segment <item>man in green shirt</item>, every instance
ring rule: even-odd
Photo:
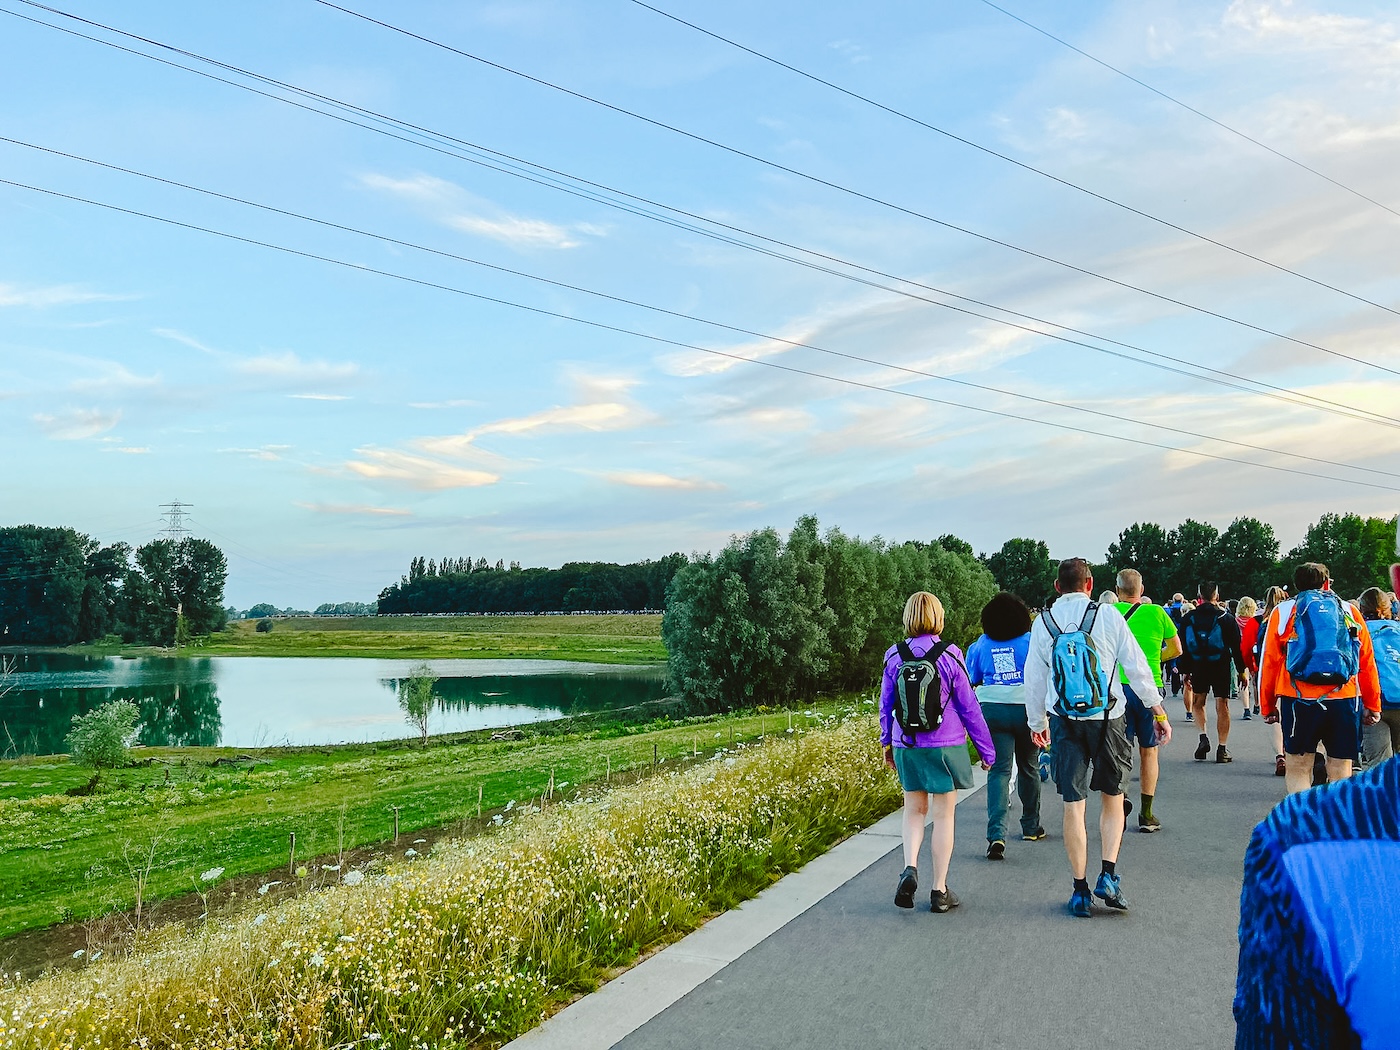
[[[1117,574],[1116,592],[1120,600],[1115,606],[1124,616],[1130,631],[1142,649],[1153,674],[1158,693],[1157,697],[1138,697],[1127,683],[1126,675],[1120,674],[1126,696],[1126,728],[1129,741],[1136,740],[1139,749],[1141,802],[1138,820],[1139,832],[1150,833],[1161,829],[1152,809],[1159,769],[1154,718],[1151,707],[1162,702],[1164,696],[1162,664],[1181,654],[1182,648],[1176,627],[1166,610],[1143,600],[1144,587],[1141,575],[1136,569],[1124,569]]]

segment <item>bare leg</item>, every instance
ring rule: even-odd
[[[954,844],[954,821],[957,792],[928,795],[933,812],[933,821],[930,837],[934,876],[933,889],[947,892],[947,876]]]
[[[1272,727],[1273,733],[1276,755],[1284,754],[1284,746],[1282,721],[1274,723]]]
[[[1085,821],[1086,800],[1065,803],[1063,809],[1063,832],[1065,847],[1072,875],[1076,880],[1085,878],[1087,859],[1087,833]],[[1122,820],[1120,812],[1120,833]]]
[[[1156,747],[1150,748],[1139,748],[1140,764],[1140,788],[1143,795],[1155,796],[1159,772],[1159,761]]]
[[[1186,709],[1186,713],[1194,715],[1194,699],[1193,690],[1190,683],[1189,674],[1184,681],[1182,691],[1182,698]]]
[[[1314,755],[1311,753],[1304,755],[1285,754],[1286,771],[1285,778],[1286,792],[1290,794],[1305,791],[1311,788],[1314,759]]]
[[[1191,692],[1193,719],[1198,733],[1207,733],[1205,710],[1208,693]]]
[[[1227,693],[1225,697],[1216,697],[1217,734],[1218,738],[1217,744],[1224,747],[1227,743],[1231,725],[1230,701]]]
[[[1353,773],[1353,762],[1349,759],[1336,759],[1329,757],[1326,760],[1327,773],[1330,784],[1351,777]]]
[[[1102,859],[1113,862],[1117,860],[1124,832],[1126,819],[1123,794],[1112,795],[1101,794],[1102,804],[1100,820],[1100,829],[1102,848]],[[1087,842],[1084,849],[1087,853]]]
[[[905,791],[904,796],[903,823],[903,841],[905,865],[917,867],[918,857],[923,841],[929,797],[926,792],[916,791]]]

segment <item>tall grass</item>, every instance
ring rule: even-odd
[[[459,1047],[498,1044],[538,1023],[553,1004],[594,986],[602,972],[630,961],[646,946],[697,926],[710,913],[740,901],[899,804],[898,787],[881,765],[870,716],[851,716],[756,746],[741,746],[687,769],[517,815],[493,834],[455,844],[377,875],[190,933],[171,928],[159,933],[129,958],[0,990],[0,1048],[152,1047]]]

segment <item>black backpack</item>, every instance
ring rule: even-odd
[[[943,685],[936,662],[952,644],[940,639],[923,656],[916,656],[906,641],[902,640],[895,645],[902,662],[896,679],[893,715],[903,733],[905,746],[912,746],[914,733],[929,732],[939,729],[943,720]]]

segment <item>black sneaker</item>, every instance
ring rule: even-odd
[[[1022,837],[1022,841],[1040,841],[1047,838],[1047,831],[1042,827],[1037,827],[1034,831],[1028,832],[1023,832]]]
[[[1161,825],[1155,816],[1148,817],[1140,815],[1138,823],[1140,833],[1154,833],[1160,829]]]
[[[1004,840],[991,840],[988,844],[986,855],[987,859],[992,860],[1004,860],[1006,844]]]
[[[930,903],[932,913],[945,913],[960,905],[960,901],[951,890],[940,891],[935,889],[931,891]]]
[[[1196,761],[1205,761],[1208,756],[1211,749],[1208,736],[1205,734],[1201,734],[1199,743],[1194,753],[1194,757]]]
[[[1252,715],[1250,709],[1246,708],[1242,713],[1241,718],[1243,720],[1252,720]]]
[[[895,897],[895,905],[900,908],[907,909],[912,909],[914,905],[914,896],[917,890],[916,868],[908,865],[901,874]]]
[[[1231,754],[1223,744],[1217,748],[1215,761],[1220,764],[1229,763],[1233,760]]]
[[[1127,817],[1131,815],[1133,811],[1133,805],[1130,799],[1124,798],[1124,807],[1125,823]]]

